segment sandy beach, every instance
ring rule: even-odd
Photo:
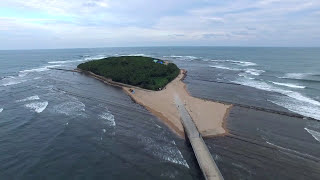
[[[184,138],[184,133],[183,126],[180,119],[180,115],[176,107],[175,102],[175,96],[177,96],[181,99],[196,125],[200,133],[205,137],[219,135],[226,133],[226,129],[224,127],[224,121],[227,115],[231,105],[227,105],[220,103],[215,102],[192,97],[188,92],[185,85],[182,81],[186,74],[187,71],[181,70],[179,76],[167,85],[163,90],[159,91],[154,91],[144,90],[140,88],[130,87],[123,87],[124,91],[137,103],[145,107],[152,113],[161,119],[166,124],[175,132],[180,136]],[[130,89],[134,90],[134,93],[130,92]]]
[[[107,84],[120,87],[137,103],[145,107],[146,109],[159,118],[172,130],[181,137],[184,137],[184,130],[180,119],[180,115],[175,104],[175,97],[177,96],[181,99],[190,115],[195,123],[199,131],[203,137],[207,137],[225,134],[227,131],[225,127],[225,120],[232,105],[229,105],[211,101],[193,97],[187,91],[185,83],[182,82],[186,75],[186,70],[181,70],[179,75],[162,90],[160,91],[152,91],[121,83],[115,82],[111,80],[95,74],[91,72],[85,72],[79,69],[75,69],[76,72],[81,72],[100,80]],[[134,90],[134,94],[129,90]]]

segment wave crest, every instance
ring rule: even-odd
[[[229,60],[209,60],[213,62],[219,62],[217,63],[223,62],[221,63],[225,62],[236,65],[243,66],[256,66],[257,64],[252,62],[246,61]]]
[[[59,61],[53,61],[47,62],[50,64],[62,64],[76,62],[81,62],[86,60],[84,59],[80,59],[78,60],[73,60]]]
[[[112,112],[108,111],[106,112],[104,112],[98,116],[102,119],[107,120],[106,123],[109,125],[114,127],[115,126],[116,126],[114,115],[110,113]]]
[[[159,158],[166,161],[184,166],[187,168],[189,168],[189,166],[185,159],[184,159],[182,154],[178,148],[177,147],[174,141],[168,142],[167,141],[165,145],[159,145],[159,143],[149,137],[145,137],[140,135],[138,137],[145,147],[144,148],[147,152],[151,153]]]
[[[313,74],[309,73],[287,73],[282,77],[279,78],[288,79],[303,79],[308,76]]]
[[[262,70],[252,69],[246,69],[245,72],[252,75],[257,76],[258,76],[266,71]]]
[[[292,88],[296,88],[303,89],[307,87],[303,86],[287,83],[283,83],[275,82],[271,81],[271,83],[276,84],[274,85],[284,86]]]
[[[214,68],[227,70],[236,71],[240,71],[240,69],[227,67],[219,65],[210,65],[210,67]]]
[[[315,131],[307,128],[304,128],[308,133],[312,135],[314,139],[316,139],[319,143],[320,141],[320,132]]]
[[[48,104],[48,102],[46,101],[44,102],[37,102],[26,104],[25,107],[27,107],[27,108],[36,112],[39,113],[43,112],[46,108]]]
[[[41,72],[50,70],[50,68],[53,68],[63,66],[61,65],[50,65],[48,66],[40,67],[38,68],[30,69],[19,71],[21,77],[22,76],[26,74],[26,73]]]
[[[36,96],[32,96],[19,100],[15,101],[17,102],[22,102],[35,100],[39,100],[40,99],[38,95],[34,95]]]

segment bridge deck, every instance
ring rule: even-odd
[[[175,99],[176,105],[180,113],[183,126],[191,144],[197,160],[205,178],[205,179],[210,180],[223,180],[223,176],[222,176],[207,147],[205,143],[202,138],[202,137],[194,123],[188,112],[178,96],[176,94]]]

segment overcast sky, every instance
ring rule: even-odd
[[[0,49],[23,49],[56,48],[97,47],[142,46],[195,46],[306,46],[320,46],[320,0],[239,0],[235,1],[227,0],[0,0]]]

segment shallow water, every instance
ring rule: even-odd
[[[174,61],[179,67],[189,70],[185,81],[191,94],[198,97],[233,103],[260,107],[282,111],[299,113],[305,116],[318,119],[320,83],[318,74],[320,51],[316,48],[190,48],[161,47],[163,48],[116,48],[94,49],[41,50],[21,51],[0,51],[0,179],[75,179],[95,179],[100,178],[127,179],[133,177],[137,179],[198,179],[202,177],[189,144],[175,135],[159,120],[142,107],[134,103],[121,89],[105,85],[96,80],[77,73],[57,71],[49,68],[54,67],[73,69],[80,63],[91,59],[117,55],[142,54]],[[320,144],[319,139],[320,126],[318,121],[296,118],[235,106],[230,113],[228,120],[229,136],[205,139],[225,179],[271,179],[284,179],[298,178],[315,179],[320,178],[319,171]]]

